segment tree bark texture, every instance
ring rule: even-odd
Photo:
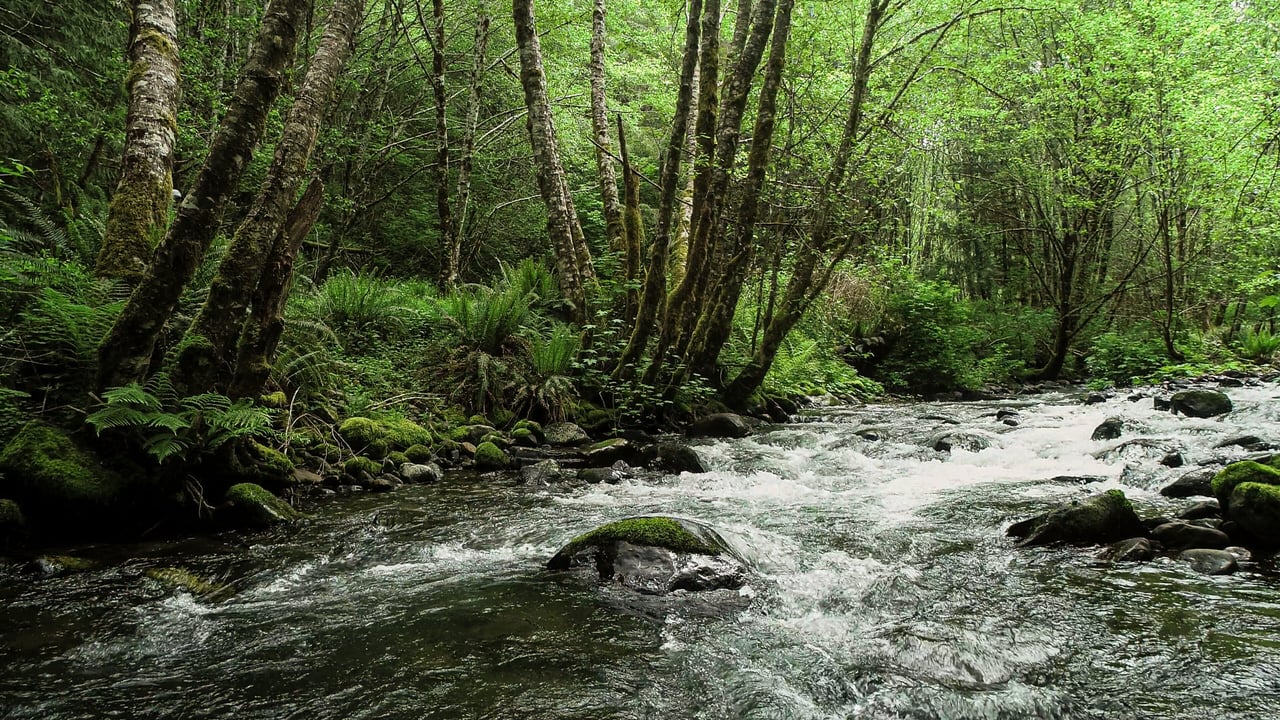
[[[180,79],[175,6],[174,0],[135,0],[132,4],[132,21],[128,53],[130,67],[126,81],[129,100],[120,178],[111,200],[102,246],[96,261],[95,274],[100,277],[121,279],[131,284],[138,282],[146,272],[157,242],[167,224],[173,189],[172,169],[177,130],[177,112],[180,90]]]
[[[481,95],[483,87],[490,23],[490,19],[482,4],[479,10],[473,53],[473,60],[468,85],[468,100],[466,121],[463,132],[462,148],[457,181],[456,204],[457,212],[450,226],[450,235],[444,238],[445,245],[441,276],[442,287],[449,288],[456,286],[461,271],[462,239],[465,231],[469,208],[472,174]]]
[[[631,335],[614,371],[614,378],[629,378],[633,366],[647,347],[661,305],[665,298],[669,246],[679,185],[682,152],[686,144],[699,56],[701,14],[703,10],[702,0],[690,0],[678,93],[672,127],[660,166],[658,215],[653,243],[648,249],[648,258],[640,301]]]
[[[584,321],[587,315],[587,286],[594,274],[561,161],[551,113],[539,39],[537,35],[533,0],[513,0],[513,13],[521,69],[520,76],[528,112],[527,121],[539,190],[548,211],[548,232],[554,252],[562,295],[571,307],[571,314],[576,321]]]
[[[460,243],[456,241],[457,231],[450,200],[451,165],[448,115],[447,111],[448,97],[445,81],[446,66],[445,47],[446,41],[444,0],[432,0],[432,24],[431,32],[432,66],[430,80],[434,101],[435,117],[435,137],[436,149],[435,158],[437,222],[443,248],[442,278],[444,287],[453,287],[457,278],[457,266],[460,262]],[[454,246],[459,248],[455,255]]]
[[[619,193],[608,130],[609,126],[606,98],[605,62],[606,20],[605,0],[594,0],[592,31],[590,48],[589,77],[591,104],[591,118],[603,210],[609,247],[616,251],[625,252],[623,210]]]
[[[364,0],[337,0],[331,7],[324,32],[309,63],[302,85],[287,116],[268,174],[249,212],[236,231],[209,290],[208,297],[188,330],[178,362],[177,384],[192,394],[226,387],[249,300],[306,175],[306,169],[317,140],[321,125],[338,79],[352,51],[354,38],[363,13]]]
[[[285,71],[293,62],[298,38],[312,10],[312,0],[273,0],[264,11],[262,22],[210,150],[192,188],[180,204],[177,214],[147,271],[99,348],[98,390],[145,379],[158,338],[185,287],[189,283],[218,228],[218,222],[229,195],[235,189],[260,140],[267,117],[281,89]]]
[[[313,227],[323,206],[324,196],[323,182],[315,178],[290,213],[273,247],[252,300],[251,310],[240,336],[234,375],[228,393],[232,398],[255,397],[261,394],[268,379],[285,325],[285,310],[292,282],[294,264],[302,243]]]

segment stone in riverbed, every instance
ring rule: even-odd
[[[1143,537],[1136,537],[1114,543],[1105,549],[1097,556],[1099,560],[1106,562],[1143,562],[1151,560],[1154,556],[1154,549],[1150,540]]]
[[[443,471],[435,462],[423,463],[411,463],[403,463],[399,469],[400,477],[407,483],[434,483],[443,479]]]
[[[1212,480],[1212,493],[1218,500],[1225,513],[1231,514],[1231,498],[1236,487],[1241,484],[1252,483],[1267,485],[1280,485],[1280,471],[1269,463],[1275,462],[1274,458],[1264,463],[1253,461],[1243,461],[1230,464],[1215,474]]]
[[[1231,544],[1230,538],[1224,533],[1218,530],[1199,526],[1179,521],[1159,525],[1151,531],[1152,537],[1170,551],[1178,551],[1197,548],[1218,549],[1225,548]]]
[[[644,467],[663,472],[677,474],[682,472],[701,473],[707,472],[707,469],[694,449],[680,443],[672,442],[662,442],[647,448],[641,453],[640,464]]]
[[[1251,482],[1245,482],[1235,486],[1230,497],[1229,517],[1259,545],[1270,548],[1280,547],[1280,486]]]
[[[265,528],[280,524],[295,522],[304,516],[283,500],[258,485],[251,483],[240,483],[227,490],[225,497],[231,516],[241,524],[257,528]]]
[[[1111,440],[1119,438],[1122,434],[1124,426],[1123,420],[1119,417],[1112,416],[1106,419],[1095,428],[1091,436],[1092,440],[1096,441]]]
[[[524,467],[520,471],[522,482],[527,485],[536,487],[549,486],[565,480],[568,476],[555,459],[547,459]]]
[[[1161,496],[1176,498],[1199,496],[1213,496],[1212,482],[1217,470],[1212,468],[1194,470],[1183,475],[1160,491]]]
[[[558,447],[575,445],[579,445],[587,442],[591,439],[586,432],[576,424],[565,422],[548,424],[544,430],[544,439],[547,444]]]
[[[928,446],[939,452],[951,452],[958,449],[976,453],[991,447],[993,439],[989,435],[973,430],[960,430],[935,434],[927,440]]]
[[[482,442],[476,449],[474,455],[475,465],[478,470],[498,470],[505,469],[509,462],[506,453],[493,442]]]
[[[580,469],[577,474],[577,478],[589,484],[617,484],[631,476],[631,468],[624,461],[620,460],[609,467],[597,467]]]
[[[731,413],[714,413],[695,420],[688,428],[687,435],[694,437],[729,438],[738,438],[748,436],[751,432],[751,426],[745,418],[739,415]]]
[[[741,588],[748,580],[748,569],[717,533],[709,527],[690,520],[660,516],[647,516],[624,519],[604,525],[573,539],[548,561],[547,568],[553,570],[575,570],[594,577],[599,583],[618,585],[644,594],[663,595],[680,590],[697,591]]]
[[[1221,575],[1234,573],[1239,567],[1235,555],[1224,550],[1214,549],[1188,549],[1178,554],[1178,560],[1190,564],[1194,571],[1207,575]]]
[[[1102,544],[1129,538],[1145,536],[1147,531],[1122,492],[1118,490],[1111,490],[1075,504],[1062,506],[1046,514],[1017,523],[1009,528],[1008,534],[1020,538],[1019,547],[1050,544],[1059,542],[1079,545]]]
[[[1220,504],[1214,499],[1204,501],[1199,502],[1192,505],[1178,515],[1178,519],[1183,520],[1194,520],[1208,518],[1218,518],[1221,514]]]
[[[1208,418],[1229,413],[1233,408],[1230,398],[1221,392],[1205,390],[1186,390],[1174,394],[1170,400],[1171,410],[1175,415],[1180,413],[1189,417],[1202,418]]]

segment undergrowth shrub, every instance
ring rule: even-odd
[[[976,369],[977,359],[974,348],[980,337],[971,325],[972,317],[971,308],[960,298],[958,289],[945,282],[910,281],[891,294],[881,328],[888,350],[876,366],[875,376],[887,387],[894,390],[923,393],[975,387],[983,381]]]
[[[1162,340],[1150,334],[1137,331],[1110,331],[1094,337],[1086,362],[1087,371],[1094,379],[1102,379],[1121,386],[1142,382],[1142,378],[1156,373],[1169,362]]]

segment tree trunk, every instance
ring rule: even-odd
[[[233,365],[235,350],[251,294],[257,285],[264,265],[305,178],[307,166],[316,143],[320,127],[338,79],[352,51],[353,40],[363,13],[364,0],[337,0],[331,8],[325,28],[285,122],[268,174],[246,218],[236,231],[211,286],[206,301],[187,332],[178,361],[177,385],[193,394],[213,389],[224,389]]]
[[[640,210],[640,176],[631,164],[621,117],[619,114],[617,122],[619,145],[623,167],[625,203],[623,213],[624,227],[622,237],[624,244],[624,262],[626,286],[624,317],[624,324],[633,323],[637,314],[640,299],[638,282],[641,268],[641,249],[644,243],[644,228]]]
[[[606,235],[610,248],[625,253],[623,211],[618,191],[616,174],[614,170],[608,131],[608,115],[605,90],[605,64],[606,12],[604,0],[594,0],[594,4],[589,67],[592,129],[594,137],[604,219],[606,224]]]
[[[158,337],[186,286],[190,281],[219,226],[218,221],[230,193],[234,191],[261,137],[266,119],[280,91],[285,71],[293,62],[297,40],[312,7],[311,0],[273,0],[264,11],[262,23],[236,87],[192,190],[181,202],[176,217],[158,249],[152,263],[99,348],[98,390],[145,379]]]
[[[702,0],[690,0],[689,4],[680,80],[673,123],[663,155],[659,179],[660,195],[657,221],[654,240],[650,247],[643,288],[632,333],[613,373],[614,377],[620,379],[630,377],[634,365],[643,353],[651,336],[659,308],[666,295],[666,273],[669,245],[679,182],[682,152],[684,148],[693,96],[693,79],[697,70]]]
[[[129,57],[131,64],[126,83],[130,97],[119,183],[111,199],[102,246],[95,265],[95,274],[100,277],[123,279],[132,284],[143,278],[157,242],[167,224],[173,189],[172,173],[180,83],[176,20],[174,0],[134,0]]]
[[[461,259],[462,241],[468,215],[477,128],[489,33],[490,19],[481,3],[477,23],[473,54],[473,61],[468,86],[467,118],[463,133],[462,150],[459,165],[456,199],[457,214],[451,228],[451,235],[447,237],[441,276],[441,286],[447,289],[456,286],[461,270]]]
[[[242,330],[233,377],[228,394],[233,398],[254,397],[260,395],[268,379],[285,325],[284,315],[292,282],[294,263],[303,241],[314,225],[324,202],[324,184],[318,179],[314,179],[289,215],[265,265],[263,274],[253,297],[250,314]]]
[[[678,285],[683,281],[686,267],[688,242],[692,227],[692,200],[694,189],[694,173],[689,172],[681,198],[678,220],[671,246],[668,268],[671,284]],[[697,162],[697,138],[693,133],[689,133],[686,141],[685,152],[688,164],[691,166]],[[697,108],[690,107],[689,126],[695,126]],[[700,78],[696,68],[693,80],[694,95],[698,93]]]
[[[444,252],[444,288],[453,287],[457,278],[457,266],[460,262],[460,244],[457,239],[457,229],[451,208],[450,195],[450,144],[448,132],[447,91],[445,84],[446,63],[445,52],[445,13],[443,0],[432,0],[432,11],[433,25],[431,33],[432,67],[430,82],[434,98],[435,116],[436,164],[435,163],[437,220]]]
[[[572,318],[580,322],[587,318],[587,285],[594,275],[562,165],[551,114],[540,45],[536,29],[533,0],[513,0],[513,13],[521,69],[520,78],[528,111],[527,122],[539,190],[548,211],[548,232],[555,255],[562,297],[570,304]]]

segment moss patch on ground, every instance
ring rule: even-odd
[[[95,458],[75,445],[67,434],[41,422],[30,422],[8,443],[0,454],[1,488],[21,502],[30,500],[32,504],[55,509],[66,503],[104,506],[120,498],[126,484],[120,477],[104,469]]]
[[[365,450],[367,454],[380,458],[392,451],[403,451],[414,445],[431,445],[435,439],[430,430],[407,419],[393,417],[376,419],[364,417],[352,417],[344,421],[339,427],[339,434],[357,451]]]

